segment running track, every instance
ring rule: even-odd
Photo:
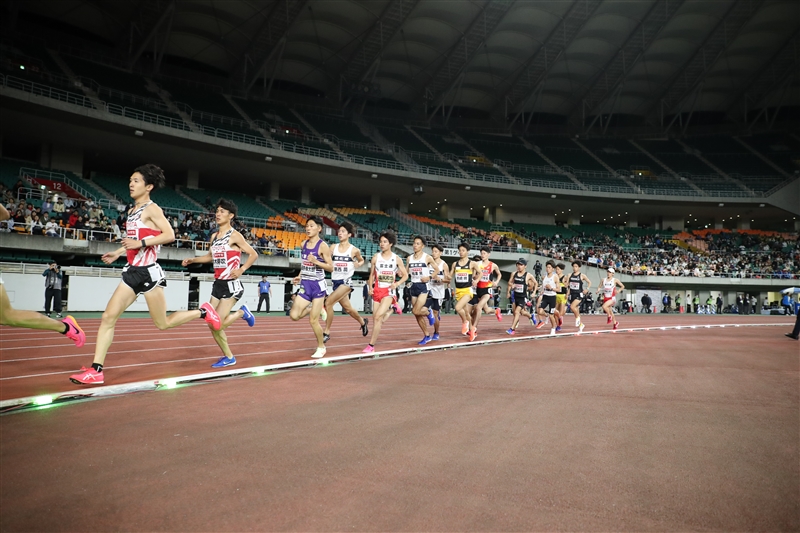
[[[219,358],[220,352],[204,322],[198,320],[171,330],[158,331],[148,318],[131,318],[118,321],[113,344],[106,359],[105,386],[211,372],[210,365]],[[0,400],[84,390],[70,382],[68,376],[91,363],[99,319],[83,319],[79,321],[87,336],[87,343],[78,350],[64,337],[48,332],[10,328],[0,329]],[[317,345],[307,319],[294,323],[286,316],[258,317],[254,328],[249,328],[242,320],[225,330],[239,366],[251,367],[307,360]],[[775,327],[774,336],[780,336],[791,328],[794,318],[781,316],[693,315],[625,315],[619,317],[621,329],[680,325],[757,324],[786,324],[785,328]],[[385,323],[376,347],[377,351],[415,348],[421,334],[411,315],[394,316]],[[362,337],[357,323],[348,316],[336,314],[326,356],[342,356],[360,352],[369,338]],[[511,317],[504,315],[502,323],[498,323],[493,315],[484,315],[480,323],[478,342],[509,337],[504,331],[511,325]],[[460,334],[460,321],[455,315],[446,315],[441,325],[441,344],[467,341]],[[603,315],[584,316],[585,335],[610,329]],[[549,334],[548,326],[536,331],[523,316],[518,329],[518,336]],[[547,340],[567,350],[573,337],[566,336]],[[574,320],[568,316],[562,333],[575,333]],[[646,337],[648,332],[623,332],[619,335]],[[702,331],[679,330],[686,335],[694,335],[702,340]],[[513,350],[524,350],[530,343],[514,343]]]

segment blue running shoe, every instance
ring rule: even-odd
[[[561,330],[561,326],[557,326],[555,330],[556,332],[560,332]]]
[[[430,336],[426,336],[417,344],[421,345],[425,345],[432,340]]]
[[[212,368],[221,368],[235,365],[236,361],[235,357],[229,358],[224,356],[217,361],[217,362],[212,365],[211,364]]]
[[[429,325],[433,326],[435,323],[435,317],[432,309],[430,308],[429,307],[428,319]]]
[[[239,309],[242,310],[243,314],[242,318],[246,321],[249,327],[253,327],[255,323],[255,317],[246,305],[242,304]]]
[[[431,339],[432,341],[436,341],[440,338],[438,333],[434,333]]]

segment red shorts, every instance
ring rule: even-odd
[[[372,295],[373,301],[380,303],[382,299],[387,297],[392,296],[390,287],[382,288],[376,286],[373,289],[373,293]]]
[[[608,298],[604,297],[603,301],[603,305],[609,301],[613,302],[611,303],[613,304],[611,305],[616,304],[616,296],[612,296],[614,297]]]

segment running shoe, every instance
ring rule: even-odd
[[[429,307],[428,319],[429,325],[433,326],[435,323],[435,318],[433,310],[430,308]]]
[[[233,356],[229,358],[227,356],[223,356],[215,363],[210,366],[213,368],[221,368],[235,365],[237,360]]]
[[[65,334],[68,338],[74,342],[76,347],[81,347],[85,344],[86,338],[85,334],[76,321],[73,316],[69,315],[61,321],[69,326],[68,330]]]
[[[420,341],[419,341],[418,345],[425,345],[432,340],[430,336],[426,336]]]
[[[397,302],[394,302],[392,306],[396,314],[402,314],[402,310]]]
[[[323,334],[323,343],[327,343],[330,339],[330,334],[324,333]]]
[[[311,357],[314,358],[323,358],[326,354],[326,348],[322,347],[318,347],[314,353]]]
[[[585,327],[585,325],[581,322],[579,326],[579,333],[582,333]]]
[[[211,325],[213,329],[217,331],[221,329],[221,321],[219,316],[215,309],[211,305],[210,303],[206,302],[199,307],[207,312],[204,319],[207,323]]]
[[[615,330],[617,330],[619,325],[619,322],[615,321],[612,329]]]
[[[244,312],[242,318],[246,321],[249,327],[253,327],[255,324],[255,318],[253,314],[245,304],[241,304],[240,309]]]
[[[536,329],[540,329],[545,325],[545,321],[544,320],[540,320],[536,326]]]
[[[579,318],[575,320],[575,327],[579,327],[581,325],[581,321]]]
[[[56,318],[59,319],[63,318],[63,317],[62,313],[57,313]]]
[[[439,333],[434,333],[431,338],[432,341],[436,341],[439,340]]]
[[[509,335],[515,335],[515,330],[511,328],[510,328],[505,332]]]
[[[495,315],[498,321],[502,321],[502,312],[500,308],[496,308],[495,311]]]
[[[374,346],[370,345],[367,345],[362,351],[362,353],[373,353],[375,350]]]
[[[529,319],[532,325],[535,326],[538,324],[538,321],[535,315],[531,315],[531,317],[529,317]]]
[[[477,337],[477,329],[470,329],[469,334],[469,341],[474,341]]]
[[[73,383],[83,385],[98,385],[104,383],[104,376],[102,371],[98,372],[91,368],[82,367],[80,373],[76,374],[70,376],[70,379]]]
[[[550,333],[550,335],[554,335],[556,334],[556,330],[555,328],[551,328]]]
[[[607,324],[611,324],[612,320],[611,316],[608,316],[607,319]]]
[[[469,331],[469,323],[467,322],[463,323],[462,322],[462,327],[461,331],[462,335],[468,335]]]
[[[364,322],[361,326],[362,337],[363,336],[367,336],[369,331],[368,328],[368,320],[365,316],[365,318],[363,318]]]
[[[558,327],[560,327],[563,323],[563,317],[559,315],[558,318]]]
[[[321,321],[326,322],[327,320],[327,312],[325,308],[323,307],[320,313],[319,318]]]
[[[560,325],[556,327],[555,330],[556,332],[560,332],[561,330],[561,325]]]

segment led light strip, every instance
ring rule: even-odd
[[[260,376],[273,372],[329,365],[338,362],[399,356],[451,349],[473,348],[479,346],[551,339],[559,337],[587,336],[601,334],[616,334],[630,332],[725,328],[787,326],[786,323],[761,323],[753,324],[676,325],[672,326],[641,327],[613,330],[609,329],[586,332],[570,332],[553,334],[522,336],[511,336],[479,341],[429,345],[374,352],[369,354],[359,353],[259,366],[233,369],[123,384],[96,387],[89,389],[80,389],[48,395],[34,396],[0,401],[0,411],[19,412],[20,408],[44,408],[69,402],[163,389],[173,389],[183,385],[206,381],[251,375]]]

